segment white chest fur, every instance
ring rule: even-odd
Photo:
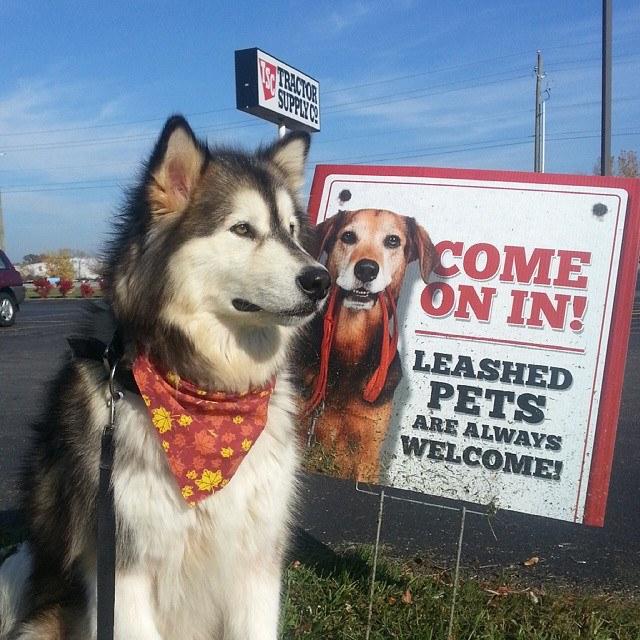
[[[150,632],[134,637],[191,640],[223,638],[275,639],[278,611],[280,567],[294,493],[297,450],[292,418],[293,408],[289,383],[279,379],[270,402],[267,425],[228,485],[221,491],[191,507],[182,498],[176,481],[172,475],[145,406],[140,398],[129,394],[119,403],[113,480],[117,516],[125,534],[132,565],[116,578],[125,588],[118,591],[116,608],[140,630],[146,615]],[[125,599],[137,602],[135,616],[127,615]],[[122,628],[121,635],[132,639],[132,631]],[[148,599],[148,610],[139,602]],[[127,620],[122,620],[120,626],[129,626]]]

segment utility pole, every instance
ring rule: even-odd
[[[611,97],[612,75],[612,53],[611,49],[612,37],[612,0],[603,0],[602,33],[602,98],[601,131],[601,175],[611,175]]]
[[[541,103],[542,110],[541,115],[541,159],[540,172],[545,173],[546,143],[546,103],[550,96],[550,89],[548,88],[544,90],[544,96]]]
[[[5,236],[4,232],[3,211],[2,207],[1,190],[0,193],[0,250],[4,251],[5,247]]]
[[[543,109],[541,97],[541,83],[545,76],[543,69],[543,59],[541,51],[537,50],[537,63],[535,68],[536,78],[535,107],[534,153],[534,172],[542,172],[542,133]]]
[[[1,189],[0,192],[0,250],[4,251],[5,247],[5,238],[4,225],[3,214],[1,194]],[[6,156],[6,152],[0,152],[0,157]]]

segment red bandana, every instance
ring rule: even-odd
[[[273,382],[264,388],[238,395],[203,391],[181,378],[174,372],[161,372],[143,355],[139,355],[134,362],[132,370],[162,447],[166,455],[169,467],[177,481],[183,497],[191,506],[226,486],[244,458],[264,429],[267,418],[269,401],[274,387]]]

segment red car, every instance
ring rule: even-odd
[[[0,327],[12,325],[15,321],[15,314],[25,297],[25,291],[22,278],[20,274],[14,267],[4,252],[0,250]]]

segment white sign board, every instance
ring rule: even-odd
[[[629,195],[637,185],[613,179],[481,172],[363,167],[318,167],[312,195],[311,212],[324,235],[324,255],[337,287],[332,338],[336,350],[324,391],[327,424],[319,423],[319,440],[341,474],[428,494],[566,520],[601,524],[604,514],[632,297],[619,298],[624,246],[628,279],[634,280],[637,261],[637,222],[630,232]],[[366,388],[347,382],[358,378],[349,367],[367,365],[365,356],[348,361],[341,353],[356,353],[343,345],[350,340],[371,344],[366,353],[377,352]],[[393,333],[393,316],[397,325],[397,374],[389,364],[391,343],[380,342],[380,317],[388,316],[382,334]],[[431,242],[438,257],[426,274],[416,238]],[[348,430],[355,461],[345,465],[339,430]],[[361,415],[369,405],[372,430],[354,426],[349,413]],[[385,361],[386,378],[377,397],[371,393],[373,379]],[[362,471],[368,450],[374,450],[378,462]],[[617,371],[605,372],[615,351]],[[344,417],[332,425],[331,406]],[[613,325],[620,345],[609,342]],[[595,454],[602,456],[596,471],[593,463]],[[357,336],[346,325],[362,327]],[[392,280],[401,270],[402,283]]]

